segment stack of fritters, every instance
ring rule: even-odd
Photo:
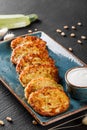
[[[62,86],[59,83],[58,85],[59,81],[58,69],[55,65],[55,63],[53,59],[49,56],[48,51],[46,47],[46,42],[39,38],[35,36],[27,36],[23,37],[19,37],[15,39],[11,42],[11,46],[12,50],[11,59],[12,63],[16,64],[16,71],[18,72],[19,76],[19,80],[20,82],[24,88],[24,94],[26,99],[33,109],[40,114],[44,116],[53,116],[58,114],[67,110],[69,106],[69,99],[67,95],[65,93]]]

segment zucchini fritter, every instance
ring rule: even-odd
[[[28,99],[29,95],[33,92],[38,90],[44,87],[50,86],[55,87],[60,87],[58,88],[63,89],[62,85],[58,84],[55,80],[48,78],[42,77],[40,78],[32,79],[28,84],[24,91],[25,93],[25,98]]]
[[[59,78],[58,69],[55,65],[55,64],[54,60],[50,57],[49,56],[48,51],[46,47],[46,42],[40,38],[35,36],[22,36],[20,37],[15,38],[17,39],[12,40],[11,45],[12,50],[11,59],[12,63],[17,64],[16,69],[16,70],[19,74],[19,80],[23,87],[25,87],[24,92],[25,97],[32,108],[38,113],[43,116],[54,116],[61,113],[65,111],[69,108],[70,101],[69,98],[64,91],[63,88],[59,83]]]
[[[35,111],[43,116],[54,116],[61,113],[66,111],[69,107],[70,101],[68,97],[63,90],[59,89],[60,88],[50,87],[45,87],[41,89],[31,93],[28,99],[28,102]]]
[[[17,46],[15,49],[14,48],[11,55],[11,59],[12,63],[17,64],[18,60],[23,56],[29,53],[30,54],[35,54],[44,53],[48,53],[48,51],[46,49],[46,43],[45,42],[41,43],[43,42],[33,42],[35,43],[32,42],[30,43],[28,43]]]
[[[25,43],[30,42],[34,42],[32,43],[37,42],[42,44],[47,42],[45,42],[45,41],[40,38],[39,37],[26,35],[24,39],[24,41]]]
[[[19,78],[20,81],[23,86],[26,87],[29,82],[33,79],[39,77],[37,78],[44,77],[48,77],[55,80],[55,81],[59,82],[58,71],[58,70],[55,66],[51,65],[47,65],[43,64],[45,65],[36,65],[28,66],[20,73]]]
[[[11,41],[11,48],[13,49],[17,47],[19,45],[24,43],[24,39],[21,35],[20,37],[18,37]]]
[[[21,58],[20,59],[18,62],[16,67],[16,71],[19,73],[26,67],[32,65],[39,64],[37,65],[44,64],[49,64],[54,65],[54,60],[53,59],[49,57],[47,53],[43,53],[39,54],[29,54],[25,55]]]
[[[23,37],[22,36],[18,37],[13,40],[12,39],[11,46],[12,50],[13,49],[17,47],[19,45],[24,44],[28,42],[28,43],[31,42],[35,42],[33,41],[39,42],[43,42],[43,40],[38,37],[34,36],[27,36]]]

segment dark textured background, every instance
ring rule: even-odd
[[[39,30],[43,31],[49,35],[58,42],[66,48],[72,47],[73,49],[73,53],[84,62],[87,63],[87,40],[83,41],[83,44],[81,45],[76,42],[80,37],[82,35],[86,35],[87,37],[87,0],[23,0],[25,1],[17,0],[0,0],[0,14],[14,14],[18,13],[29,14],[34,13],[38,14],[39,18],[40,19],[29,26],[20,29],[10,30],[10,31],[15,33],[16,36],[27,33],[30,28],[31,30],[32,28],[33,32],[36,27]],[[0,130],[44,130],[50,128],[52,125],[45,127],[43,127],[39,125],[34,126],[32,123],[33,118],[17,100],[5,87],[1,82],[0,85],[0,119],[5,121],[5,126],[0,126]],[[76,34],[76,38],[70,38],[69,35],[71,31],[70,29],[67,32],[66,30],[67,37],[63,37],[56,33],[56,29],[59,28],[63,30],[63,26],[65,25],[69,25],[70,28],[73,25],[76,25],[78,21],[80,21],[84,24],[83,25],[82,27],[77,27],[77,30],[73,32],[77,33]],[[13,123],[10,123],[5,120],[6,115],[7,116],[11,116],[13,119]],[[86,126],[75,127],[74,129],[82,130],[86,130],[87,128]],[[81,121],[81,119],[71,123],[71,125],[74,125],[76,123],[80,123]],[[82,112],[77,115],[74,116],[78,116],[84,113],[86,113],[86,111]],[[68,120],[72,118],[71,116]],[[69,129],[72,130],[73,130],[73,128]],[[57,124],[52,124],[54,125],[58,124],[56,123]]]

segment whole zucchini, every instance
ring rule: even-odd
[[[38,16],[35,14],[26,15],[20,14],[11,14],[7,15],[0,15],[0,28],[5,28],[5,27],[9,29],[13,29],[18,28],[25,27],[29,25],[34,21],[38,19]]]

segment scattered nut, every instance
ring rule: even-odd
[[[1,119],[0,121],[0,125],[3,126],[4,124],[4,123]]]
[[[75,37],[76,36],[75,33],[71,33],[70,35],[71,37]]]
[[[82,124],[87,125],[87,116],[85,116],[82,120]]]
[[[82,26],[82,23],[80,22],[77,23],[78,26]]]
[[[70,28],[66,25],[65,24],[64,29],[68,29]]]
[[[36,125],[38,123],[36,122],[38,121],[34,120],[33,119],[32,124]]]
[[[61,32],[61,36],[65,36],[67,35],[63,32]]]
[[[74,30],[76,30],[76,27],[74,26],[70,27]]]
[[[6,117],[6,120],[10,122],[12,122],[12,118],[10,117]]]
[[[67,49],[72,52],[74,50],[70,47]]]
[[[87,38],[86,36],[81,36],[81,39],[86,40]]]
[[[28,30],[29,33],[32,33],[32,30]]]
[[[77,43],[82,44],[82,41],[81,40],[77,40]]]
[[[36,28],[33,30],[37,31],[39,29]]]
[[[59,29],[57,29],[56,32],[60,33],[63,32]]]

